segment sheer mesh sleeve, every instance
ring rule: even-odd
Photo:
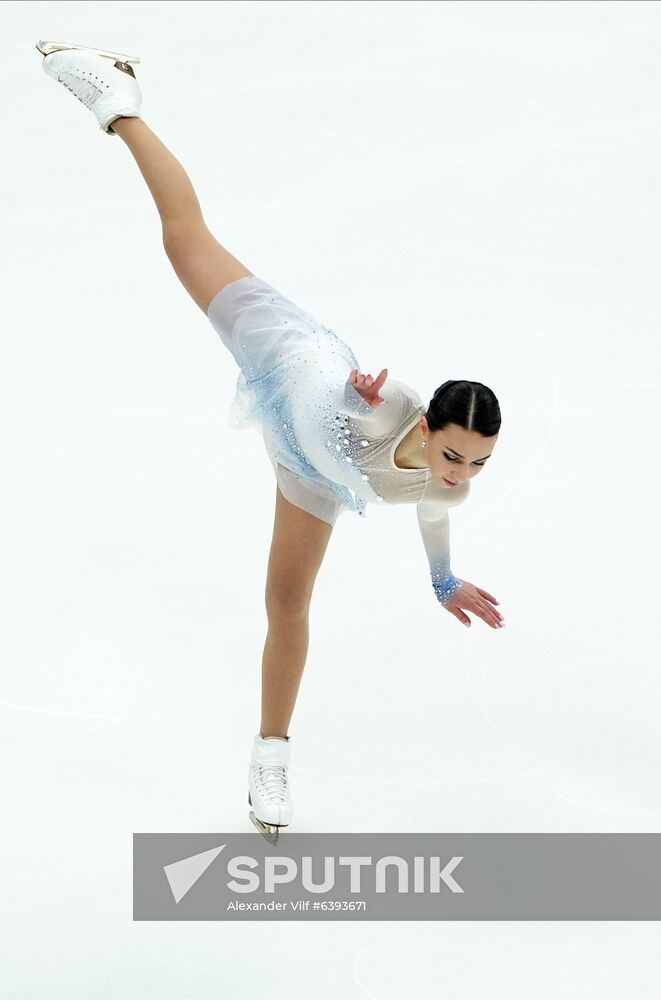
[[[420,532],[428,559],[433,589],[439,602],[445,604],[457,593],[463,581],[453,575],[450,564],[450,526],[448,509],[441,504],[422,501],[417,504],[417,515]]]

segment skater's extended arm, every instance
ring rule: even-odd
[[[433,588],[439,602],[445,604],[454,596],[463,582],[452,574],[450,563],[449,518],[448,509],[439,503],[420,501],[417,505],[417,515],[419,528],[428,559]]]
[[[421,534],[428,557],[433,587],[438,600],[446,610],[467,626],[471,626],[471,621],[465,611],[470,611],[476,614],[487,624],[493,628],[498,628],[505,624],[500,612],[492,605],[499,603],[493,595],[469,582],[458,578],[453,574],[450,566],[449,517],[448,510],[442,504],[421,501],[417,505],[417,515]]]

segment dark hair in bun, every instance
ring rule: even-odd
[[[425,414],[430,432],[440,430],[450,423],[456,424],[465,429],[474,431],[486,437],[495,436],[499,431],[501,423],[501,415],[498,400],[491,389],[479,382],[460,380],[448,380],[437,388]]]

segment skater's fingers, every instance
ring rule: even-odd
[[[487,600],[480,596],[478,588],[470,585],[463,588],[463,594],[457,593],[452,600],[446,607],[453,614],[465,625],[471,625],[470,620],[462,609],[473,612],[492,628],[499,628],[505,625],[500,612],[491,605]]]
[[[502,614],[498,609],[493,607],[493,604],[498,603],[498,602],[492,595],[480,588],[475,588],[487,611],[498,622],[505,622]]]
[[[472,623],[469,617],[460,610],[458,610],[453,612],[456,618],[463,624],[470,627]]]
[[[376,380],[375,380],[373,388],[378,392],[381,388],[387,377],[388,372],[385,367],[380,373]]]
[[[502,616],[485,601],[481,600],[476,608],[476,611],[487,624],[495,628],[500,627]]]

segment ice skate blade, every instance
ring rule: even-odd
[[[127,64],[134,63],[140,63],[140,57],[132,57],[122,53],[113,52],[75,44],[76,43],[60,43],[40,40],[35,47],[45,56],[57,51],[66,50],[78,50],[91,52],[101,56]]]
[[[268,841],[274,845],[278,842],[280,828],[289,824],[276,825],[267,823],[257,818],[253,810],[249,811],[249,817],[257,829]],[[252,806],[250,791],[248,793],[248,803]]]
[[[249,811],[249,817],[261,835],[270,843],[275,846],[277,844],[279,837],[280,827],[273,825],[264,823],[256,817],[254,811]]]

